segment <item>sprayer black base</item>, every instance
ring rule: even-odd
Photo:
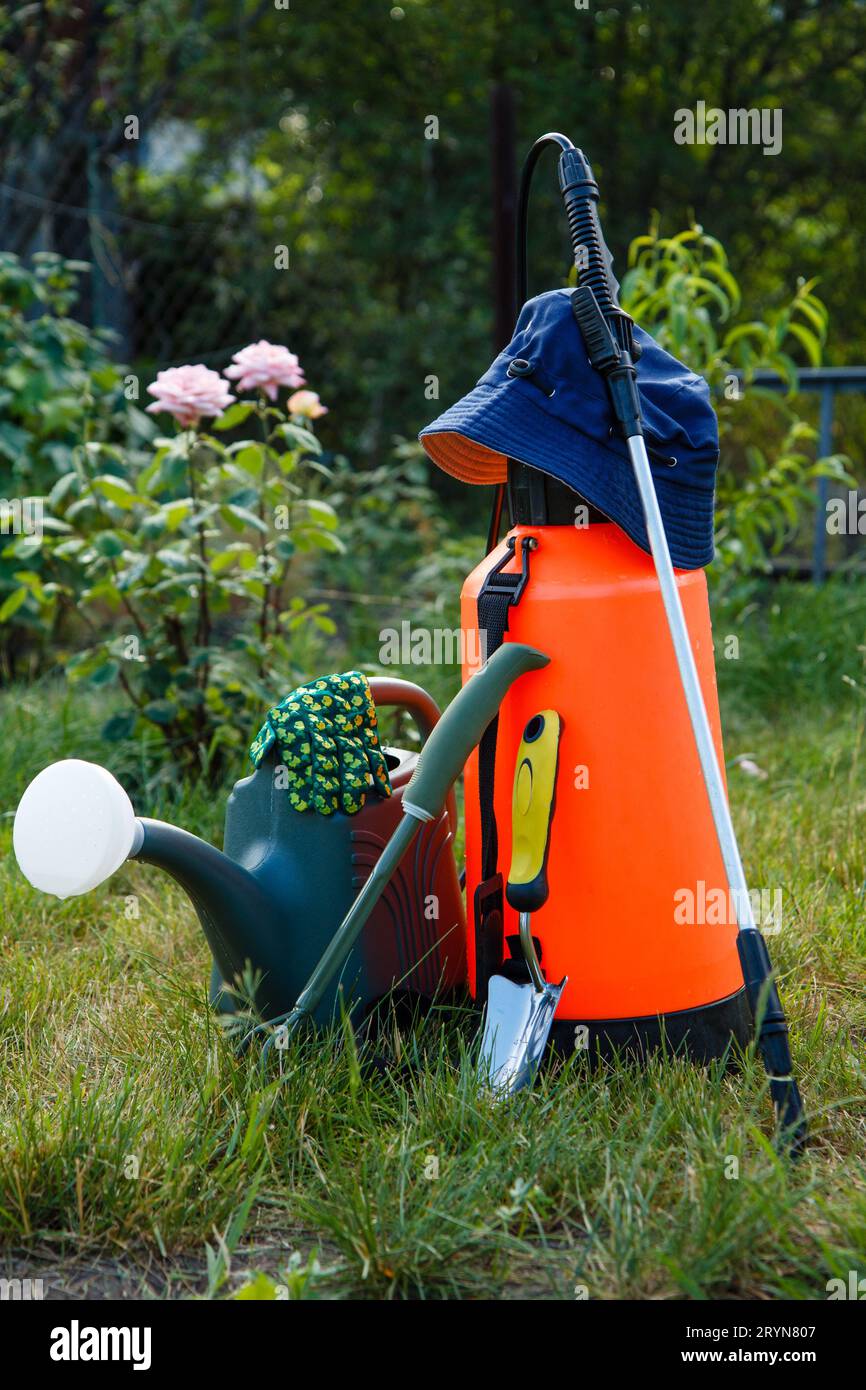
[[[564,1055],[570,1054],[579,1040],[577,1029],[588,1029],[588,1050],[593,1061],[612,1060],[615,1054],[639,1060],[664,1047],[668,1054],[681,1055],[701,1065],[725,1056],[735,1062],[736,1046],[745,1048],[753,1037],[753,1021],[745,989],[720,1000],[690,1009],[660,1015],[606,1020],[577,1020],[555,1019],[551,1033],[551,1042],[554,1049]],[[581,1045],[585,1045],[585,1035],[580,1034]]]

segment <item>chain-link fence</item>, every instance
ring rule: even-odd
[[[252,255],[252,243],[257,237],[255,203],[236,188],[224,206],[198,218],[190,214],[188,199],[167,193],[164,180],[158,200],[149,193],[153,165],[146,151],[136,150],[134,159],[108,155],[92,137],[50,142],[15,130],[5,143],[0,192],[0,248],[26,258],[36,251],[51,251],[91,265],[72,313],[90,326],[111,330],[117,360],[159,368],[187,360],[224,362],[229,351],[246,343],[261,324],[264,310],[262,277],[249,270],[260,258],[258,245]]]

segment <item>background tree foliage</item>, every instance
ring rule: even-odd
[[[676,232],[694,216],[725,244],[745,297],[760,317],[786,301],[797,276],[816,277],[833,326],[828,361],[864,361],[864,287],[858,271],[857,210],[866,155],[862,94],[866,63],[866,17],[862,0],[739,0],[702,6],[683,0],[575,7],[564,0],[536,0],[531,6],[494,0],[406,0],[397,7],[379,0],[292,0],[287,10],[251,0],[49,0],[10,7],[2,20],[0,244],[19,253],[39,248],[109,264],[84,311],[117,329],[129,357],[163,365],[245,343],[255,332],[299,346],[326,399],[335,405],[352,454],[380,458],[396,430],[409,436],[437,408],[424,384],[433,374],[445,403],[468,387],[486,364],[492,347],[490,107],[494,88],[514,98],[518,154],[544,129],[561,128],[589,152],[602,189],[605,227],[621,268],[626,245],[659,209],[663,233]],[[784,144],[776,158],[753,146],[683,146],[673,143],[674,112],[699,100],[721,107],[781,107]],[[535,290],[562,282],[568,252],[552,167],[539,181],[532,221],[532,283]],[[291,269],[274,269],[276,245],[289,247]],[[125,116],[139,118],[139,140],[125,139]],[[426,139],[431,115],[438,121],[438,139]]]

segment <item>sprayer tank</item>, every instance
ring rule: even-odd
[[[555,708],[564,720],[549,863],[550,898],[532,920],[548,980],[569,979],[556,1017],[560,1040],[575,1021],[631,1021],[679,1014],[681,1023],[718,1005],[719,1037],[748,1035],[748,1023],[736,946],[736,915],[727,908],[726,881],[652,561],[613,524],[585,526],[517,526],[510,535],[536,537],[529,582],[520,602],[510,608],[507,639],[531,644],[551,655],[550,665],[515,684],[502,705],[498,730],[495,797],[500,871],[507,872],[510,855],[510,804],[515,755],[526,720],[539,708]],[[676,575],[720,762],[723,757],[706,581],[702,569]],[[475,949],[472,906],[481,868],[476,752],[466,770],[467,903],[470,986],[475,990]],[[467,677],[479,645],[476,602],[486,574],[506,553],[504,541],[466,580],[461,598]],[[504,937],[518,933],[516,914],[505,905]],[[712,1039],[704,1051],[713,1054],[719,1049]]]

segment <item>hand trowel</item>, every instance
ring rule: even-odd
[[[557,986],[545,980],[532,937],[531,918],[548,900],[547,863],[554,807],[561,720],[554,710],[544,710],[532,716],[525,727],[517,753],[512,802],[512,859],[505,892],[506,900],[519,913],[519,944],[530,980],[519,983],[498,974],[491,977],[480,1054],[481,1075],[496,1095],[510,1095],[531,1083],[540,1062],[567,976]]]

